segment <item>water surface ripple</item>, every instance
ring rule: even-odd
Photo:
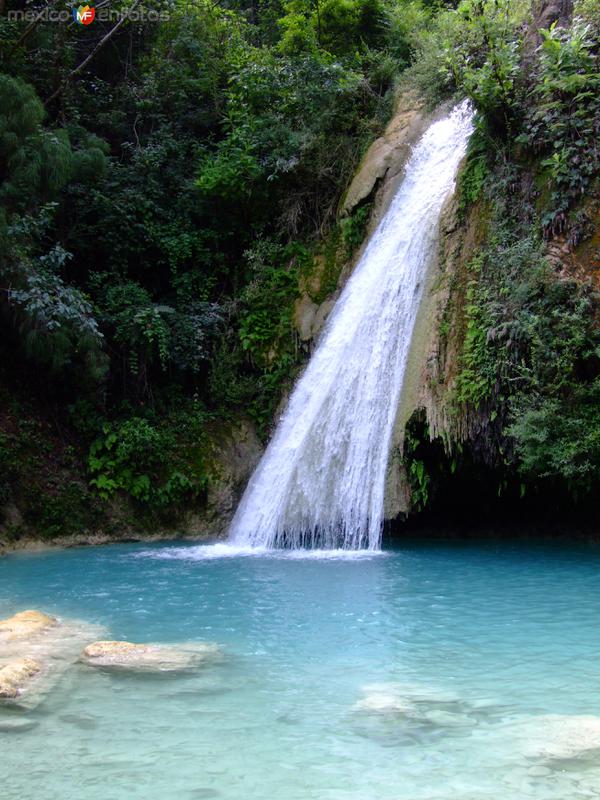
[[[225,658],[192,675],[161,677],[113,675],[76,665],[44,704],[32,712],[0,711],[3,800],[77,800],[86,795],[110,800],[218,798],[232,800],[560,800],[600,797],[600,750],[562,753],[560,732],[573,716],[600,717],[600,552],[592,547],[470,545],[410,544],[392,552],[337,558],[335,552],[304,558],[269,553],[251,557],[219,545],[214,549],[184,545],[127,545],[13,556],[0,560],[0,617],[28,607],[109,626],[110,637],[152,642],[218,641]],[[25,730],[9,729],[16,717],[34,723]]]

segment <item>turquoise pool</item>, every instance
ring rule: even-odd
[[[111,638],[172,643],[207,641],[219,643],[223,657],[191,674],[157,676],[115,674],[75,664],[43,704],[30,711],[0,710],[3,800],[73,800],[81,798],[172,800],[219,798],[226,800],[573,800],[600,796],[600,732],[595,740],[595,718],[600,726],[600,550],[591,546],[413,543],[382,554],[343,556],[336,554],[249,554],[226,549],[170,543],[157,545],[120,545],[9,556],[0,560],[0,617],[27,607],[105,625]],[[592,732],[583,744],[570,732],[583,714]],[[16,715],[24,726],[11,727]]]

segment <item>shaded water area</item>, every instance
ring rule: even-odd
[[[84,796],[108,798],[262,800],[479,800],[568,799],[600,797],[600,550],[590,546],[470,544],[409,544],[387,553],[351,553],[332,558],[316,552],[246,555],[226,546],[126,545],[10,556],[0,560],[0,616],[29,607],[105,625],[111,638],[158,642],[215,641],[222,647],[223,658],[189,674],[153,677],[110,673],[75,664],[43,704],[31,712],[0,710],[3,800],[39,797],[48,800],[70,800]],[[585,736],[573,734],[573,716],[586,715]]]

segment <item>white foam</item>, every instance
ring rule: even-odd
[[[242,546],[224,543],[218,543],[210,545],[186,546],[144,550],[131,555],[132,558],[145,558],[159,560],[169,560],[202,561],[220,559],[254,557],[267,558],[279,560],[338,560],[345,561],[368,560],[389,555],[381,550],[366,550],[324,549],[310,550],[306,549],[288,550],[271,549],[263,547]]]

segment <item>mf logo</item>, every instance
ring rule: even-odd
[[[78,24],[86,26],[91,24],[95,17],[95,9],[86,4],[85,6],[81,6],[72,9],[73,17]]]

